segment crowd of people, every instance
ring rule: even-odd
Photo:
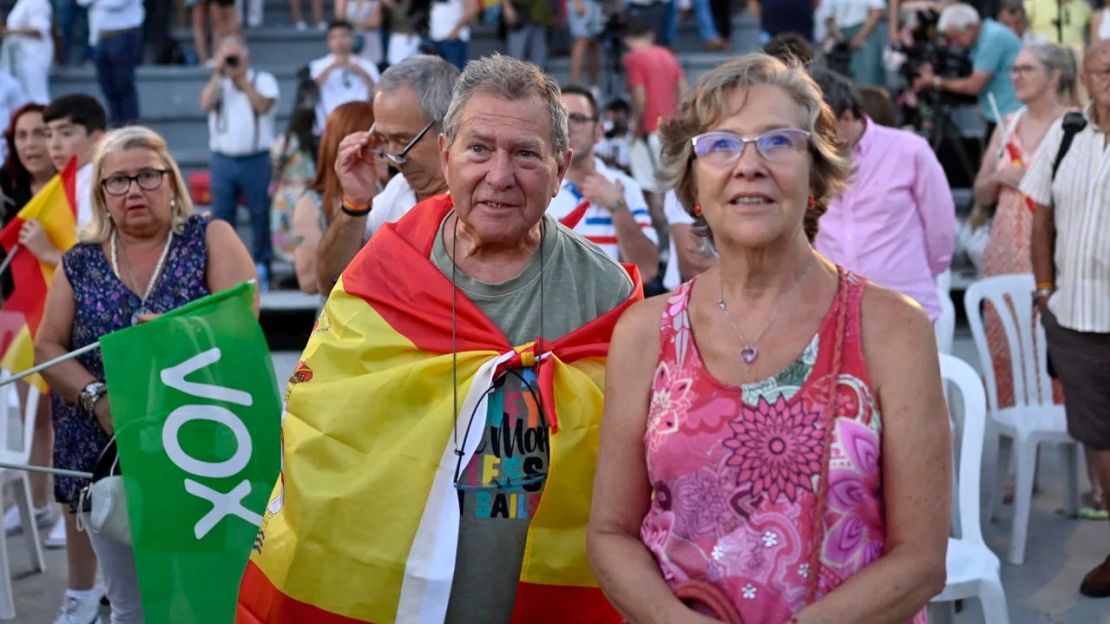
[[[943,310],[937,280],[953,266],[960,227],[980,228],[981,250],[971,254],[983,276],[1032,272],[1056,381],[1052,397],[1066,407],[1069,432],[1086,447],[1091,486],[1083,516],[1105,520],[1110,476],[1110,226],[1103,214],[1110,195],[1110,13],[1083,0],[999,2],[996,21],[960,1],[790,0],[754,4],[765,41],[764,52],[729,58],[689,85],[672,45],[677,9],[690,10],[709,49],[729,46],[731,10],[712,0],[625,2],[624,98],[600,99],[597,44],[608,10],[596,0],[570,0],[564,15],[573,38],[571,80],[561,85],[543,71],[547,33],[558,18],[549,2],[498,2],[509,54],[467,61],[466,30],[491,7],[476,0],[433,2],[423,25],[415,1],[341,0],[330,23],[319,0],[310,8],[330,53],[305,65],[284,134],[275,125],[281,94],[274,75],[255,68],[233,2],[198,2],[191,11],[213,19],[212,72],[198,99],[209,129],[208,216],[163,137],[141,126],[134,81],[144,9],[86,1],[104,107],[89,94],[50,98],[45,78],[53,44],[46,0],[20,0],[8,16],[0,65],[31,101],[11,99],[0,182],[5,224],[58,173],[75,162],[79,245],[60,251],[33,219],[22,226],[19,244],[56,271],[35,345],[41,362],[250,278],[270,288],[277,261],[291,262],[297,288],[327,298],[300,365],[316,374],[289,380],[281,493],[262,521],[279,527],[248,563],[238,609],[260,623],[334,612],[360,621],[391,621],[411,601],[448,622],[507,621],[543,612],[546,621],[924,621],[924,606],[944,585],[952,452],[933,327]],[[34,521],[50,530],[46,543],[67,548],[68,586],[56,624],[90,624],[107,594],[114,624],[144,621],[131,547],[81,528],[83,478],[56,477],[32,476]],[[96,350],[45,372],[53,392],[39,407],[31,463],[87,472],[113,452],[111,411],[101,358]],[[973,98],[986,125],[969,226],[960,226],[950,181],[933,145],[898,119],[906,102],[942,94]],[[412,543],[390,545],[395,557],[366,567],[358,552],[388,538],[354,525],[367,501],[390,493],[402,469],[414,484],[415,508],[380,520],[396,523],[452,568],[422,578],[419,591],[398,582],[420,565]],[[295,529],[323,512],[350,543],[328,555],[327,576],[304,563],[323,554],[299,547]],[[919,36],[931,37],[966,61],[956,74],[925,61],[891,94]],[[377,592],[369,603],[312,590],[355,573]],[[994,369],[1014,366],[999,311],[987,311]],[[574,599],[537,602],[529,578],[549,569]],[[372,477],[355,480],[320,447],[363,453]],[[426,534],[430,510],[458,505],[457,535]],[[1083,579],[1082,594],[1110,597],[1110,556]],[[400,445],[392,456],[350,437],[362,428]],[[502,354],[484,382],[471,351]],[[323,499],[306,475],[348,485]],[[240,203],[251,217],[248,242],[232,229]],[[446,503],[432,481],[442,472],[455,475]],[[423,379],[430,360],[450,362],[443,379]],[[999,405],[1013,403],[1013,388],[999,374]],[[5,530],[20,530],[15,509],[5,514]],[[257,26],[261,3],[251,1],[247,22]],[[292,0],[297,27],[307,29],[298,0]],[[320,441],[299,446],[306,425]],[[357,403],[357,417],[336,411]],[[19,286],[3,275],[4,294]]]

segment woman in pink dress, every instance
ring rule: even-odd
[[[764,624],[791,622],[922,622],[927,601],[943,588],[950,511],[951,443],[931,324],[920,306],[830,264],[810,246],[817,222],[832,196],[845,185],[850,167],[835,148],[835,119],[809,75],[768,56],[755,54],[728,61],[705,75],[662,130],[664,173],[720,252],[720,263],[673,293],[635,305],[618,324],[610,352],[606,406],[589,538],[590,554],[603,590],[630,622],[738,622]]]

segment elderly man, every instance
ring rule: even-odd
[[[347,137],[349,142],[366,144],[367,160],[352,163],[362,175],[369,176],[381,160],[401,171],[375,196],[375,183],[347,190],[342,209],[331,222],[319,247],[317,266],[318,281],[323,288],[329,288],[374,232],[384,224],[401,219],[416,203],[447,191],[435,138],[440,133],[459,71],[440,57],[422,55],[409,58],[383,72],[373,102],[375,122],[371,129]],[[339,171],[340,178],[352,172]]]
[[[940,13],[937,28],[951,42],[971,51],[973,66],[971,75],[959,78],[943,78],[936,75],[927,65],[914,82],[915,89],[931,89],[978,97],[980,110],[988,123],[985,136],[988,141],[999,120],[999,115],[1005,116],[1021,107],[1010,74],[1010,69],[1022,46],[1021,41],[1010,29],[992,19],[982,20],[977,10],[966,3],[955,3],[944,8]]]
[[[269,190],[272,174],[270,152],[275,136],[276,103],[279,98],[279,86],[272,73],[251,69],[249,51],[241,37],[231,36],[220,42],[215,54],[213,72],[200,97],[201,109],[207,113],[210,138],[212,207],[215,216],[235,225],[239,195],[245,197],[252,229],[252,255],[257,268],[261,287],[267,290],[272,250],[270,223],[270,199]]]
[[[600,247],[612,258],[635,264],[645,282],[649,282],[656,276],[659,266],[658,236],[653,227],[645,196],[639,185],[630,177],[605,165],[594,153],[594,146],[604,137],[596,101],[589,89],[568,85],[562,89],[561,101],[567,111],[569,140],[574,157],[558,192],[550,205],[549,213],[557,219],[573,218],[566,225]],[[584,202],[589,202],[585,210],[577,210]]]
[[[497,55],[469,63],[457,84],[438,144],[450,193],[423,201],[400,221],[384,226],[344,273],[330,297],[290,385],[284,429],[284,467],[240,590],[240,615],[252,622],[350,621],[355,622],[620,622],[588,570],[585,536],[602,403],[602,365],[616,318],[639,297],[640,285],[634,266],[624,269],[594,246],[545,214],[571,162],[566,119],[556,83],[531,64]],[[345,194],[368,196],[373,183],[373,150],[366,135],[353,135],[342,142],[337,164]]]
[[[1033,268],[1036,281],[1035,301],[1042,312],[1051,364],[1063,385],[1069,434],[1085,445],[1104,492],[1110,492],[1110,212],[1110,155],[1106,149],[1110,127],[1110,40],[1093,44],[1084,58],[1082,79],[1093,100],[1078,119],[1070,114],[1050,128],[1022,182],[1020,190],[1036,202],[1032,235]],[[1092,597],[1110,597],[1110,557],[1085,576],[1079,592]]]

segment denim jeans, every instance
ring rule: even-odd
[[[269,216],[270,212],[269,188],[272,175],[272,170],[269,152],[235,158],[213,153],[211,163],[211,192],[212,210],[215,217],[227,221],[235,228],[238,198],[244,197],[250,220],[252,236],[252,256],[257,266],[268,269],[273,256]]]
[[[468,42],[460,40],[444,40],[442,41],[433,41],[437,53],[446,60],[457,67],[462,71],[468,59]]]
[[[705,42],[716,39],[720,36],[710,6],[710,0],[693,0],[692,5],[694,15],[701,39]]]
[[[75,0],[56,0],[55,5],[58,27],[60,34],[60,48],[57,55],[60,64],[64,66],[71,62],[70,55],[74,48],[80,49],[80,57],[76,62],[80,64],[94,59],[94,52],[88,41],[88,28],[87,9],[76,4]]]
[[[97,78],[108,105],[111,125],[116,127],[139,121],[139,106],[135,80],[135,68],[141,57],[142,51],[142,29],[138,28],[100,39],[96,47],[96,60]]]

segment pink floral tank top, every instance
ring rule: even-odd
[[[884,554],[885,533],[880,464],[881,421],[862,353],[860,311],[864,280],[842,270],[837,294],[816,335],[793,364],[774,377],[752,384],[734,387],[720,382],[705,367],[692,334],[687,308],[693,281],[683,285],[670,297],[662,317],[660,358],[655,374],[644,442],[653,501],[641,527],[641,537],[658,562],[665,579],[673,590],[692,580],[708,583],[734,605],[745,624],[781,624]],[[830,445],[825,407],[836,404]],[[832,377],[837,377],[834,402],[829,389]],[[913,622],[926,622],[923,610]]]

